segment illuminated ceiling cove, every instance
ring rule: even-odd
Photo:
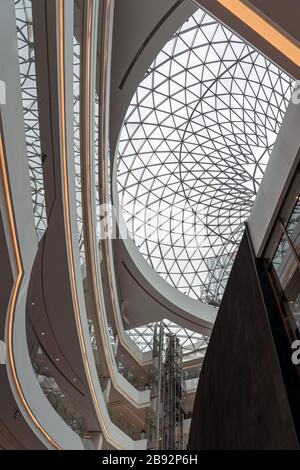
[[[249,45],[199,8],[170,39],[149,68],[131,101],[120,137],[117,176],[122,211],[129,232],[141,253],[162,278],[185,294],[207,303],[219,305],[243,231],[243,223],[249,215],[289,101],[293,85],[292,79]]]

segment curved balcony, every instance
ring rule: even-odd
[[[90,5],[83,6],[81,12],[81,44],[76,43],[75,48],[79,52],[75,54],[76,62],[75,66],[77,70],[77,58],[79,58],[80,70],[75,72],[75,117],[80,112],[80,123],[79,130],[76,121],[74,132],[79,152],[75,150],[75,167],[80,170],[80,174],[76,173],[76,178],[81,193],[77,198],[77,211],[78,231],[81,260],[81,270],[83,277],[86,307],[89,319],[93,326],[98,353],[104,360],[100,372],[101,376],[109,376],[113,387],[119,395],[127,400],[133,407],[140,408],[150,406],[150,391],[139,391],[119,373],[109,332],[110,326],[107,320],[107,312],[99,269],[100,264],[97,231],[97,209],[94,156],[95,152],[95,129],[93,125],[95,121],[96,85],[96,78],[97,44],[96,40],[98,29],[98,13],[97,2],[90,2]],[[100,60],[100,76],[105,75],[107,65]],[[104,32],[107,27],[106,22],[103,23]],[[104,118],[101,113],[100,124]],[[99,141],[105,138],[102,134]],[[105,32],[101,36],[105,39]],[[102,103],[102,95],[99,99]],[[82,200],[82,206],[78,201]]]
[[[99,147],[99,202],[106,210],[100,215],[103,217],[108,209],[110,218],[111,214],[109,208],[112,200],[110,191],[111,189],[111,173],[110,158],[108,134],[109,130],[109,112],[110,76],[112,40],[112,27],[114,10],[112,1],[104,2],[103,23],[103,42],[101,51],[100,62],[104,65],[100,72],[99,87],[98,95],[102,104],[100,108]],[[120,350],[120,354],[127,355],[135,361],[138,367],[146,367],[151,365],[152,359],[151,353],[143,353],[128,336],[125,331],[123,322],[122,307],[119,300],[119,295],[115,271],[115,256],[113,252],[112,241],[110,237],[100,228],[99,233],[101,237],[100,248],[103,259],[101,266],[104,293],[107,307],[107,317],[118,339],[118,347]]]
[[[56,344],[55,351],[61,351],[59,363],[60,375],[65,375],[69,365],[75,364],[76,374],[71,380],[82,392],[86,410],[79,415],[85,418],[88,436],[102,432],[104,441],[114,448],[141,448],[145,446],[145,441],[134,441],[115,426],[109,415],[106,402],[105,384],[98,372],[91,340],[89,324],[91,309],[86,310],[84,290],[85,270],[81,264],[83,250],[79,248],[84,246],[84,230],[80,230],[78,240],[78,222],[76,212],[75,162],[72,157],[74,150],[73,136],[74,132],[73,117],[74,113],[73,64],[70,60],[73,56],[73,31],[70,27],[74,13],[73,4],[59,0],[50,5],[47,2],[47,16],[44,11],[46,3],[33,1],[34,33],[44,48],[40,48],[37,55],[38,94],[41,131],[41,147],[45,156],[43,169],[44,173],[46,205],[49,211],[48,224],[44,246],[42,242],[40,259],[37,263],[43,270],[43,286],[33,282],[32,289],[34,297],[41,293],[41,301],[44,295],[45,326],[49,327],[46,335],[40,324],[38,329],[39,341],[43,341],[39,335],[46,336],[51,333],[52,344]],[[96,12],[97,2],[83,3],[85,9],[80,18],[90,22],[98,18]],[[98,347],[100,372],[105,372],[105,354],[109,354],[114,358],[111,344],[101,342],[108,348],[103,355]],[[136,391],[137,400],[144,406],[143,397],[150,393]],[[123,378],[123,390],[132,391],[128,382]],[[89,26],[89,33],[93,29],[91,23],[83,23]],[[63,285],[65,292],[58,295]],[[93,36],[89,36],[91,49]],[[67,327],[69,335],[63,335]],[[108,336],[108,327],[103,333]],[[70,382],[70,371],[66,380]],[[89,79],[86,86],[91,87]],[[43,349],[49,353],[48,346]],[[62,312],[68,312],[67,318]],[[49,59],[49,49],[52,57]],[[44,97],[51,96],[50,100]]]
[[[12,429],[12,435],[26,448],[70,449],[74,447],[79,449],[83,447],[77,435],[69,431],[68,427],[54,410],[45,398],[34,374],[29,355],[26,338],[26,297],[31,269],[37,250],[37,239],[31,200],[28,161],[24,157],[26,153],[25,132],[17,48],[15,11],[13,1],[4,1],[1,5],[1,44],[0,48],[1,78],[6,84],[6,103],[1,109],[0,154],[1,190],[4,196],[1,213],[10,266],[6,266],[11,275],[12,282],[9,294],[9,300],[1,328],[5,325],[5,342],[7,346],[6,369],[6,402],[7,412],[2,413],[8,417],[14,402],[14,419],[18,419],[18,425]],[[0,384],[4,391],[4,373]],[[8,430],[12,425],[11,418],[7,422]],[[10,393],[7,388],[9,381]]]

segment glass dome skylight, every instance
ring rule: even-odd
[[[193,298],[216,305],[221,299],[243,230],[243,223],[249,215],[290,98],[293,85],[292,79],[249,45],[203,11],[199,9],[170,39],[151,65],[131,101],[120,137],[117,179],[122,210],[130,235],[147,261],[167,282]]]

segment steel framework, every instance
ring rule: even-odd
[[[32,23],[32,13],[31,0],[15,0],[18,48],[19,54],[19,62],[23,108],[27,149],[27,156],[29,165],[31,189],[34,217],[38,239],[42,237],[47,227],[47,219],[44,193],[44,189],[41,148],[37,96],[34,43]]]
[[[174,333],[170,333],[163,321],[155,325],[154,336],[153,354],[154,360],[153,364],[156,370],[156,379],[152,387],[152,393],[153,403],[156,408],[156,412],[150,421],[149,426],[149,444],[152,449],[177,450],[183,449],[184,445],[183,428],[184,411],[182,405],[183,382],[182,349],[179,339]]]
[[[167,320],[164,320],[163,323],[166,330],[168,334],[175,334],[179,340],[184,354],[197,350],[206,348],[209,340],[208,336],[203,335],[181,327]],[[154,349],[154,345],[155,331],[157,327],[157,323],[153,323],[140,327],[128,330],[127,329],[127,334],[130,336],[140,349],[144,352],[149,351]]]
[[[199,9],[170,39],[149,68],[131,101],[120,137],[117,177],[119,194],[123,213],[130,235],[147,261],[169,283],[191,297],[217,306],[220,302],[243,231],[243,223],[249,215],[291,95],[293,80],[262,55],[205,12]]]

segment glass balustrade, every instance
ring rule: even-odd
[[[280,288],[284,295],[284,304],[287,311],[292,314],[295,326],[298,331],[298,336],[300,329],[300,248],[300,200],[297,195],[296,203],[287,222],[282,219],[281,222],[281,228],[282,234],[271,263],[272,269],[276,276]]]
[[[44,394],[54,409],[70,428],[81,437],[85,436],[87,432],[86,425],[84,418],[79,412],[76,405],[68,395],[61,387],[54,376],[53,371],[55,368],[50,359],[36,335],[32,324],[29,317],[27,320],[27,341],[31,362],[38,382]],[[58,370],[57,374],[61,374]]]

